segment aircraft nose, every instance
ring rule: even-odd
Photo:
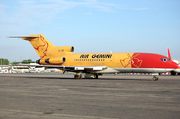
[[[180,68],[180,67],[176,62],[172,61],[171,60],[171,64],[172,68],[176,68],[174,69],[179,68]]]

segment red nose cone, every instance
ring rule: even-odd
[[[180,67],[176,62],[172,61],[171,62],[172,68],[180,68]]]

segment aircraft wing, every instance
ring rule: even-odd
[[[107,66],[66,66],[60,65],[62,66],[58,65],[37,65],[23,64],[15,64],[11,66],[21,66],[36,67],[45,67],[46,69],[50,68],[48,69],[53,68],[55,68],[66,71],[77,72],[81,71],[82,72],[86,72],[97,71],[101,71],[108,68]]]

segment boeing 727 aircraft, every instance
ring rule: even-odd
[[[179,68],[178,64],[172,61],[170,53],[168,48],[168,57],[162,55],[150,53],[73,53],[75,47],[71,46],[55,46],[50,42],[41,34],[35,34],[37,35],[23,36],[12,36],[9,38],[21,38],[30,42],[33,47],[37,53],[40,57],[40,59],[36,61],[37,63],[46,66],[44,67],[48,67],[57,68],[63,70],[64,72],[66,71],[75,72],[74,78],[77,79],[81,79],[82,77],[82,73],[85,73],[85,78],[98,78],[98,75],[106,74],[127,73],[152,73],[154,82],[158,80],[158,74],[160,73],[171,72],[175,72],[177,68]]]

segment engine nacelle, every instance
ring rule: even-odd
[[[55,64],[55,65],[59,64],[63,64],[66,60],[66,58],[64,57],[51,57],[53,58],[49,58],[45,60],[46,63],[51,64]]]
[[[40,59],[35,61],[37,62],[35,63],[40,64],[46,64],[45,61],[45,59]]]
[[[45,53],[47,57],[46,59],[52,57],[54,58],[55,57],[61,56],[65,54],[72,53],[74,51],[74,47],[72,46],[56,46],[58,47],[54,47],[51,51],[47,52],[45,52]]]
[[[72,46],[59,46],[55,48],[57,49],[56,50],[59,52],[74,52],[74,47]]]
[[[55,65],[62,64],[65,62],[66,62],[66,58],[64,57],[58,56],[60,57],[54,57],[46,59],[40,59],[36,61],[36,63],[41,64],[51,64]]]

